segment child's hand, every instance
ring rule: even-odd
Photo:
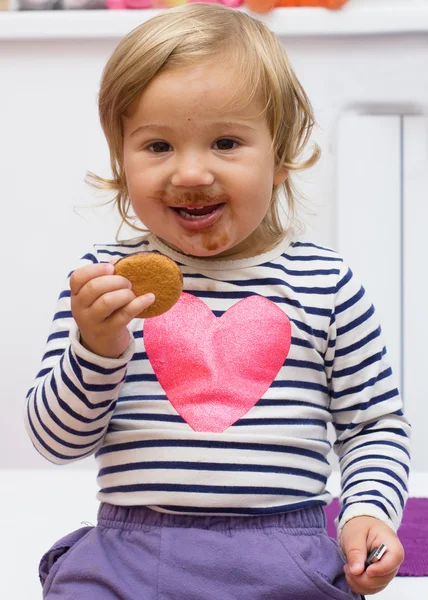
[[[81,344],[90,351],[98,355],[111,358],[118,358],[127,348],[129,344],[129,335],[127,326],[132,319],[153,303],[155,295],[149,294],[138,297],[132,292],[130,282],[123,277],[114,274],[114,268],[112,264],[99,263],[76,269],[70,278],[71,298],[71,308],[73,316],[80,330]]]
[[[364,595],[377,593],[386,587],[395,576],[404,558],[404,549],[399,539],[393,530],[386,524],[375,518],[367,516],[353,518],[345,524],[341,532],[340,544],[348,562],[344,568],[348,584],[354,592]],[[387,546],[387,550],[379,562],[375,562],[365,570],[365,562],[370,552],[382,543]]]

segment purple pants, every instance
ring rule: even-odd
[[[216,517],[175,515],[157,512],[143,507],[125,508],[101,504],[96,527],[84,527],[58,541],[42,558],[39,571],[43,589],[43,598],[50,600],[294,600],[347,600],[360,597],[350,591],[343,573],[343,560],[336,544],[326,533],[324,511],[320,507],[261,517]]]

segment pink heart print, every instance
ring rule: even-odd
[[[168,311],[162,315],[144,321],[144,338],[147,355],[159,382],[172,405],[193,430],[200,432],[223,432],[247,413],[267,391],[284,363],[289,351],[291,342],[291,324],[286,314],[271,301],[261,296],[254,295],[241,300],[228,309],[222,316],[217,318],[203,300],[184,292],[178,302]]]

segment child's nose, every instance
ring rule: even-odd
[[[171,178],[171,184],[176,187],[183,187],[204,186],[211,185],[214,180],[214,175],[209,167],[203,159],[192,154],[188,154],[177,159],[174,166],[174,171]]]

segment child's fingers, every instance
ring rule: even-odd
[[[370,577],[366,572],[358,576],[352,576],[347,568],[345,566],[346,579],[351,589],[356,593],[364,595],[368,595],[377,593],[386,587],[394,577],[396,573],[396,571],[381,577]]]
[[[386,576],[394,572],[396,572],[403,559],[392,552],[386,552],[380,561],[375,562],[368,567],[366,571],[367,574],[372,577],[377,577]]]
[[[106,320],[114,313],[119,310],[124,308],[131,303],[135,299],[135,295],[130,288],[114,290],[104,293],[98,297],[86,312],[85,318],[95,323],[101,323]]]
[[[114,271],[114,267],[112,265],[104,263],[98,263],[96,264],[88,265],[77,269],[73,272],[70,278],[70,287],[72,295],[77,295],[84,285],[95,278],[101,277],[107,275],[112,275]]]
[[[155,297],[153,293],[149,293],[144,295],[143,295],[136,298],[124,306],[119,310],[115,311],[108,319],[108,324],[114,328],[119,328],[126,326],[144,310],[154,303]]]
[[[107,275],[102,277],[97,277],[88,281],[80,290],[78,297],[78,303],[80,308],[87,309],[91,307],[105,295],[118,290],[131,290],[131,283],[124,277],[116,275]]]

